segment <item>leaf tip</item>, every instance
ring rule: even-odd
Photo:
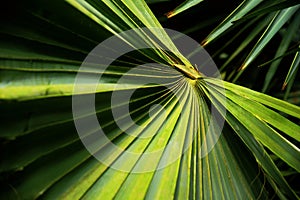
[[[208,44],[208,40],[204,39],[201,43],[200,45],[203,47],[204,47]]]
[[[282,86],[281,90],[285,90],[286,86],[287,86],[287,82],[284,82]]]
[[[177,14],[173,11],[170,11],[164,15],[168,18],[170,18],[176,15]]]
[[[238,71],[243,71],[247,66],[244,64],[243,64],[239,67]]]

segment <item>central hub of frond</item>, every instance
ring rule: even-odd
[[[203,76],[196,68],[191,65],[192,66],[188,66],[177,64],[173,64],[174,68],[178,71],[180,72],[185,76],[189,78],[194,80],[197,79],[202,78]]]

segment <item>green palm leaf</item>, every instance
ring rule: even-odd
[[[4,26],[1,30],[0,77],[1,120],[4,125],[0,127],[1,146],[3,154],[0,164],[1,180],[1,199],[33,199],[37,198],[52,199],[174,199],[265,199],[274,194],[281,198],[297,199],[297,193],[285,178],[281,169],[274,157],[294,172],[300,172],[300,151],[298,147],[300,127],[292,119],[300,119],[300,108],[285,101],[215,78],[207,77],[200,73],[176,46],[144,1],[86,1],[80,0],[63,2],[58,1],[27,1],[19,15],[10,20],[1,22]],[[92,48],[112,35],[117,35],[120,42],[138,50],[117,58],[108,68],[96,62],[88,62],[83,69],[80,65]],[[85,98],[95,91],[95,113],[84,109],[76,117],[72,111],[72,96]],[[74,120],[92,121],[95,114],[108,140],[97,140],[98,127],[88,126],[83,136],[78,136]],[[129,102],[125,99],[111,107],[111,97],[115,91],[119,94],[123,92],[133,92]],[[114,119],[113,109],[123,109],[127,103],[131,109]],[[93,153],[106,162],[100,162],[91,155],[91,149],[86,149],[81,140],[89,140]],[[108,61],[113,57],[93,54],[94,58]],[[85,77],[79,85],[74,85],[78,73]],[[118,34],[137,27],[135,34]],[[254,4],[236,15],[240,17],[246,14]],[[227,29],[233,18],[230,16],[222,29]],[[129,116],[133,121],[122,123],[123,129],[118,125]],[[101,79],[96,86],[91,80],[95,80],[102,73]],[[139,49],[141,44],[150,45],[149,49]],[[106,45],[107,51],[114,51],[113,46]],[[120,149],[110,148],[109,141]],[[291,70],[297,68],[296,58]],[[136,153],[135,155],[127,154],[123,150]],[[162,80],[166,85],[154,84]],[[153,84],[142,84],[146,80]],[[63,10],[56,12],[58,6]],[[136,65],[143,65],[136,70]],[[221,122],[226,121],[224,128]],[[44,31],[41,27],[48,27]],[[162,107],[153,107],[158,104]]]
[[[171,11],[166,14],[168,18],[170,18],[180,13],[185,11],[186,10],[187,10],[192,7],[202,2],[204,0],[187,0],[185,1],[174,9],[174,10]]]

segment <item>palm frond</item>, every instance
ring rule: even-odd
[[[213,77],[203,76],[201,67],[195,67],[162,27],[148,6],[144,1],[94,1],[90,0],[58,1],[32,1],[25,2],[18,16],[2,23],[0,53],[1,86],[0,91],[1,121],[4,125],[0,129],[2,155],[0,165],[1,180],[0,199],[33,199],[37,198],[52,199],[174,199],[266,199],[274,195],[280,198],[298,199],[298,193],[286,178],[278,162],[288,167],[289,174],[298,174],[300,170],[300,151],[298,147],[300,127],[294,121],[300,119],[300,108],[283,100]],[[205,40],[212,41],[232,26],[231,22],[249,13],[260,1],[246,1]],[[275,33],[297,10],[292,7],[280,12],[286,20],[270,25],[268,31]],[[273,35],[266,33],[249,56],[255,58]],[[102,47],[106,53],[99,55],[91,49],[113,35],[117,40],[116,44],[106,42]],[[120,44],[128,45],[128,49],[135,50],[115,59],[112,55],[117,51]],[[299,58],[297,53],[287,79],[295,77]],[[77,121],[87,123],[83,135],[78,135]],[[84,109],[92,95],[95,105],[94,110]],[[91,123],[96,119],[106,135],[99,138],[99,127]],[[269,18],[262,22],[262,28],[255,29],[255,36],[268,25]],[[116,94],[123,98],[118,102],[111,102],[112,96]],[[120,116],[114,116],[114,110],[119,110]],[[132,94],[129,100],[125,98],[127,93]],[[83,109],[73,112],[75,106]],[[82,144],[88,141],[89,149]],[[249,35],[249,43],[255,38]],[[92,60],[85,59],[88,53]],[[131,34],[127,31],[132,29],[136,30]],[[152,47],[144,49],[138,48],[144,46]],[[106,69],[105,62],[111,62]],[[133,121],[123,121],[128,117]],[[78,74],[82,77],[78,83]],[[125,112],[129,103],[129,111]]]

